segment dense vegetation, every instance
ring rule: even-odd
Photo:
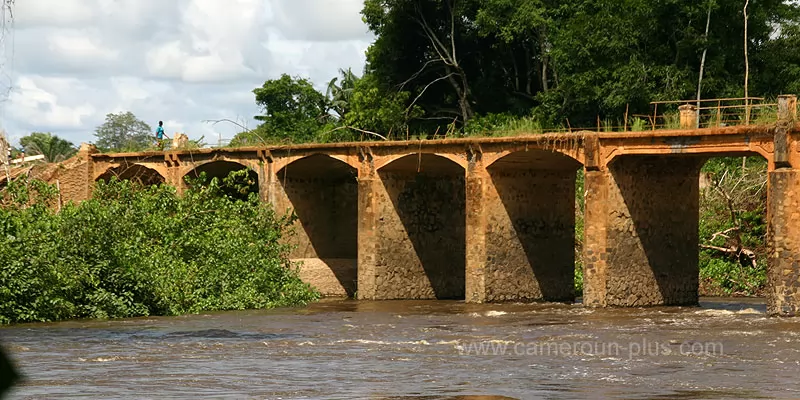
[[[284,75],[254,90],[256,103],[263,108],[258,129],[241,133],[232,144],[353,140],[389,138],[426,137],[436,134],[488,134],[514,124],[529,128],[596,127],[599,120],[622,126],[623,115],[651,115],[650,101],[702,98],[742,97],[745,93],[769,98],[782,93],[800,93],[800,6],[789,0],[749,1],[745,12],[745,1],[616,0],[603,2],[584,0],[366,0],[361,14],[377,40],[368,49],[364,76],[358,77],[348,70],[329,83],[325,95],[306,79]]]
[[[700,280],[701,292],[707,295],[761,295],[766,284],[767,246],[766,239],[767,161],[759,157],[711,159],[705,166],[702,172],[707,178],[708,186],[701,190],[700,203]]]
[[[53,187],[36,180],[16,180],[0,193],[0,266],[0,322],[48,321],[84,317],[124,317],[150,315],[172,315],[210,310],[257,308],[302,304],[317,298],[317,293],[301,281],[287,259],[287,247],[279,242],[292,221],[277,216],[252,193],[243,200],[241,194],[246,192],[246,172],[234,172],[227,179],[195,182],[187,193],[178,197],[173,188],[166,186],[141,187],[128,181],[99,182],[93,193],[93,198],[78,205],[68,204],[58,214],[51,206],[55,192]]]

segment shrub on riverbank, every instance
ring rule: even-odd
[[[292,221],[277,217],[270,207],[259,202],[255,193],[241,201],[230,195],[236,175],[222,181],[214,180],[196,185],[181,197],[169,186],[142,187],[127,181],[98,182],[91,199],[76,205],[67,205],[57,214],[50,206],[56,193],[50,185],[36,181],[12,181],[0,200],[0,322],[50,321],[74,318],[112,318],[152,315],[173,315],[203,311],[274,307],[301,304],[314,300],[319,296],[309,285],[302,283],[287,258],[287,247],[278,242]]]

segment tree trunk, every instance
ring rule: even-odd
[[[708,49],[708,45],[707,43],[709,31],[712,6],[713,2],[709,1],[709,6],[707,16],[707,21],[705,30],[704,39],[706,41],[702,55],[700,68],[698,85],[697,92],[697,118],[696,127],[699,128],[700,126],[700,111],[701,89],[704,71],[705,62]]]
[[[749,70],[748,47],[748,20],[747,9],[749,4],[749,0],[746,0],[743,11],[744,17],[744,47],[745,69],[744,95],[745,99],[745,118],[746,124],[749,124],[750,118],[750,112],[748,90]]]
[[[542,88],[545,92],[549,90],[548,75],[547,71],[549,58],[547,54],[547,42],[546,33],[543,28],[539,35],[540,49],[541,56],[542,60]]]

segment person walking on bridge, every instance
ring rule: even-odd
[[[159,121],[158,126],[156,130],[156,136],[157,142],[156,144],[159,150],[159,151],[163,151],[165,146],[164,138],[168,139],[170,138],[166,136],[164,132],[163,125],[163,121]]]

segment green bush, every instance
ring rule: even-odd
[[[287,260],[288,248],[279,241],[292,222],[290,218],[279,217],[253,193],[240,200],[235,182],[241,182],[246,172],[240,170],[221,182],[216,179],[193,185],[183,196],[176,195],[174,188],[167,186],[142,187],[128,181],[111,180],[107,183],[98,183],[90,200],[77,204],[68,204],[58,213],[51,206],[55,193],[52,187],[37,181],[14,181],[0,195],[0,266],[0,322],[50,321],[74,318],[113,318],[152,315],[174,315],[204,311],[276,307],[303,304],[318,298],[318,293],[298,278],[296,269]]]

